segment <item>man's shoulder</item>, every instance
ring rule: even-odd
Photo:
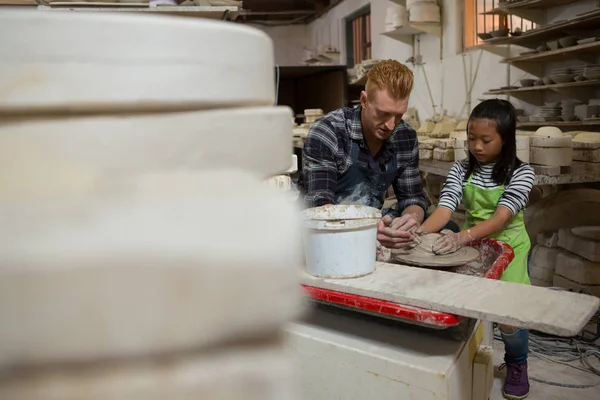
[[[392,137],[392,141],[397,145],[405,148],[408,147],[412,148],[413,147],[418,146],[417,134],[414,128],[404,121],[401,121],[394,130]]]
[[[330,137],[342,138],[346,137],[347,126],[348,122],[352,120],[354,109],[348,107],[344,107],[330,112],[317,120],[312,126],[309,131],[309,136]]]
[[[403,120],[401,120],[401,121],[395,128],[395,132],[393,133],[399,133],[404,137],[408,137],[416,139],[417,135],[416,131],[413,127]]]
[[[330,124],[333,128],[345,128],[347,121],[351,121],[354,116],[355,109],[350,107],[342,107],[342,108],[332,111],[328,113],[318,120],[319,121]]]

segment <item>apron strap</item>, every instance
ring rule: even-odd
[[[351,140],[351,149],[350,154],[352,163],[356,163],[358,161],[359,151],[359,143],[355,140]]]

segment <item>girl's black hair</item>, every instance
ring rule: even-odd
[[[501,137],[503,144],[500,155],[492,171],[492,179],[498,185],[508,185],[515,169],[519,167],[522,163],[517,157],[516,142],[516,114],[515,109],[511,103],[505,100],[497,99],[490,99],[482,102],[473,109],[468,122],[467,135],[469,134],[470,126],[472,121],[478,119],[486,119],[494,122],[496,130]],[[465,175],[465,180],[469,178],[473,171],[479,167],[479,162],[469,151],[468,160],[467,171]]]

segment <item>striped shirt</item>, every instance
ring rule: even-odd
[[[394,208],[386,213],[394,218],[400,215],[405,208],[411,205],[417,205],[426,210],[428,205],[422,186],[419,170],[419,152],[416,131],[403,121],[395,128],[390,139],[385,144],[374,161],[363,137],[361,118],[361,106],[353,108],[342,108],[328,114],[320,119],[311,127],[304,145],[303,154],[303,183],[306,191],[305,202],[308,207],[314,207],[326,204],[335,204],[335,195],[338,178],[348,170],[352,164],[351,148],[353,140],[359,143],[360,149],[357,164],[370,169],[381,169],[391,157],[395,157],[398,170],[398,175],[392,186],[398,201]]]
[[[529,195],[534,183],[535,175],[533,168],[530,165],[523,163],[514,171],[510,181],[499,200],[498,205],[506,207],[515,215],[520,211],[524,209],[528,201]],[[442,189],[438,205],[449,209],[454,212],[458,206],[462,202],[463,194],[463,189],[467,183],[465,177],[467,169],[467,160],[463,160],[455,163],[450,171]],[[484,189],[493,189],[501,187],[492,180],[492,173],[494,164],[483,164],[472,173],[471,183],[477,187]]]

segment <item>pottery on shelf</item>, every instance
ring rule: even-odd
[[[536,79],[521,79],[520,82],[523,87],[532,87],[536,81]]]
[[[490,35],[495,38],[508,36],[509,30],[510,29],[504,28],[502,29],[500,29],[489,32]]]

